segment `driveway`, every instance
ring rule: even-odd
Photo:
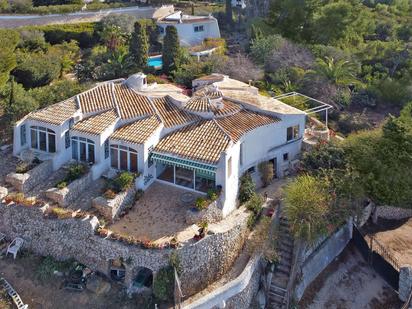
[[[116,8],[112,9],[106,9],[98,11],[85,11],[63,14],[35,15],[0,15],[0,28],[15,28],[24,26],[35,25],[60,24],[86,22],[95,22],[99,21],[104,17],[113,14],[124,14],[133,15],[139,18],[152,18],[157,16],[155,15],[167,15],[170,10],[174,6],[158,8],[133,6],[135,7]]]

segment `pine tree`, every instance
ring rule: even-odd
[[[166,34],[164,38],[163,51],[162,55],[163,63],[163,69],[164,73],[168,74],[175,69],[179,68],[180,45],[177,30],[174,26],[166,26]]]
[[[141,22],[137,21],[134,26],[134,31],[132,35],[129,52],[132,56],[137,67],[141,69],[147,66],[149,46],[147,33],[146,28]]]

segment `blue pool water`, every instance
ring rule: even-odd
[[[152,57],[148,59],[148,66],[151,67],[156,67],[154,68],[162,67],[162,56],[155,56],[157,57]]]

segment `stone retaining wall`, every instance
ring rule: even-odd
[[[249,261],[242,273],[238,277],[222,286],[212,291],[206,295],[189,304],[183,304],[183,309],[217,309],[221,308],[236,309],[249,309],[254,298],[257,294],[259,289],[261,274],[259,266],[261,262],[260,260],[260,256],[255,256],[249,260]]]
[[[133,204],[135,199],[136,193],[136,189],[133,187],[126,191],[118,193],[113,199],[108,199],[103,196],[100,196],[92,200],[92,207],[98,210],[100,214],[101,214],[107,219],[111,221],[118,216],[123,209],[128,205]]]
[[[406,302],[409,296],[412,291],[412,266],[410,265],[405,265],[400,268],[399,279],[399,299],[405,302]]]
[[[382,219],[397,220],[401,220],[405,219],[412,218],[412,209],[401,208],[397,207],[385,206],[380,206],[378,207],[377,208],[377,217],[384,218]]]
[[[25,247],[40,255],[50,255],[57,259],[62,260],[73,258],[95,270],[108,274],[110,261],[121,258],[125,261],[126,275],[125,282],[128,286],[133,281],[133,275],[138,267],[145,267],[150,269],[155,273],[161,268],[169,264],[169,257],[173,249],[146,249],[103,238],[94,234],[98,224],[98,220],[95,216],[88,219],[43,219],[43,214],[48,206],[41,208],[11,205],[10,206],[0,203],[0,232],[5,233],[9,238],[22,237],[25,241]],[[247,236],[247,212],[237,216],[237,220],[220,231],[212,235],[207,236],[199,242],[186,245],[176,250],[180,260],[183,271],[180,277],[182,285],[182,291],[185,296],[190,296],[203,289],[211,283],[217,280],[231,268],[241,249]]]
[[[53,164],[51,160],[48,160],[41,163],[26,173],[21,174],[19,173],[11,173],[6,176],[5,181],[13,186],[17,190],[25,194],[38,185],[43,181],[47,179],[53,171]]]
[[[56,202],[62,207],[66,207],[75,201],[81,194],[84,191],[90,186],[93,181],[92,173],[90,172],[82,177],[72,182],[66,187],[62,189],[54,188],[48,189],[45,193],[47,197]]]
[[[353,222],[351,220],[332,235],[325,240],[319,243],[314,247],[306,248],[308,249],[302,251],[302,256],[298,258],[301,263],[300,272],[298,270],[298,276],[299,280],[295,289],[295,297],[298,302],[301,299],[305,290],[310,284],[344,249],[352,237]]]

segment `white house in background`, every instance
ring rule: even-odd
[[[231,3],[232,3],[232,7],[235,7],[245,9],[246,7],[246,1],[244,0],[232,0]]]
[[[208,16],[200,16],[184,15],[181,11],[177,11],[172,14],[166,16],[158,20],[157,24],[160,30],[161,36],[165,35],[167,26],[175,26],[177,30],[179,36],[180,42],[182,46],[192,46],[200,44],[207,38],[220,38],[220,31],[217,19],[210,15]]]
[[[259,95],[257,88],[223,75],[214,74],[193,80],[194,93],[192,97],[186,96],[180,88],[171,84],[147,84],[145,74],[139,73],[126,79],[106,82],[64,101],[31,113],[16,123],[14,130],[14,155],[19,156],[29,153],[43,160],[51,159],[55,170],[71,160],[89,162],[94,179],[111,170],[123,170],[141,173],[135,182],[138,188],[145,189],[155,181],[203,193],[215,188],[222,189],[220,206],[225,216],[235,209],[240,175],[248,171],[259,185],[259,173],[257,167],[260,162],[269,161],[273,163],[275,175],[280,178],[286,173],[300,153],[306,118],[306,114],[277,100]]]

